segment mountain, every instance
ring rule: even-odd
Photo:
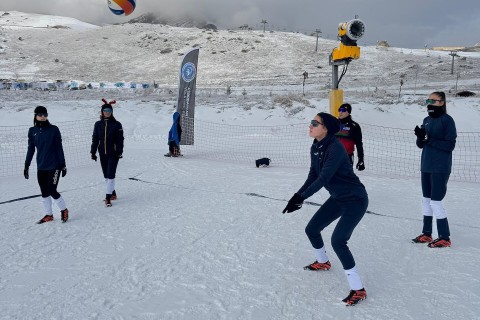
[[[331,50],[339,45],[337,41],[319,38],[316,52],[316,37],[296,33],[280,32],[264,32],[260,30],[208,30],[196,28],[175,27],[163,24],[131,23],[98,27],[73,19],[13,12],[0,18],[0,55],[0,79],[47,80],[68,80],[73,79],[87,82],[102,81],[154,81],[162,86],[175,87],[178,83],[178,68],[183,54],[193,48],[200,48],[198,86],[215,88],[238,87],[267,88],[282,85],[286,88],[302,86],[304,70],[310,74],[305,84],[316,90],[330,89],[332,69],[328,62]],[[464,59],[457,59],[455,64],[456,72],[451,75],[451,58],[448,52],[437,52],[432,50],[362,46],[360,42],[361,58],[350,63],[347,74],[342,79],[340,87],[378,94],[384,90],[398,91],[400,80],[404,80],[403,88],[451,90],[446,80],[455,80],[457,71],[461,74],[461,82],[472,85],[478,77],[480,62],[480,53],[459,53]],[[69,28],[48,27],[58,24]]]
[[[159,24],[172,26],[176,27],[191,28],[208,29],[213,30],[217,30],[217,27],[213,23],[208,23],[204,20],[199,20],[192,17],[186,17],[180,18],[168,17],[160,14],[150,13],[146,13],[136,18],[129,20],[128,23],[138,23]]]

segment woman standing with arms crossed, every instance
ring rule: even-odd
[[[37,154],[36,158],[37,166],[37,179],[40,187],[45,216],[36,223],[40,224],[54,220],[52,204],[52,199],[60,210],[61,218],[62,222],[67,222],[69,216],[69,212],[62,196],[58,193],[57,188],[60,176],[64,177],[67,172],[60,131],[57,126],[51,124],[48,120],[48,113],[46,108],[42,106],[37,106],[34,111],[34,126],[29,128],[28,137],[28,148],[25,162],[24,175],[25,179],[29,179],[29,167],[33,158],[36,148]]]
[[[354,305],[365,299],[367,295],[362,282],[353,257],[347,245],[348,241],[357,225],[363,217],[367,209],[368,203],[368,196],[364,186],[355,174],[345,149],[335,136],[340,126],[338,119],[329,114],[321,112],[317,114],[311,122],[309,134],[314,139],[311,149],[311,166],[307,179],[304,184],[289,201],[282,213],[295,211],[301,208],[304,201],[324,187],[331,195],[314,215],[306,227],[305,231],[315,251],[316,261],[303,269],[315,271],[329,270],[331,266],[321,234],[322,230],[338,218],[339,220],[332,234],[331,243],[334,250],[342,264],[351,290],[348,296],[342,300],[347,305]]]
[[[112,105],[116,103],[115,100],[108,102],[104,99],[102,99],[103,104],[101,110],[100,120],[95,123],[92,136],[91,155],[91,159],[97,161],[96,153],[98,149],[102,170],[106,184],[106,194],[104,202],[107,207],[112,207],[111,200],[116,200],[117,198],[115,187],[115,178],[117,166],[120,158],[122,158],[124,144],[124,140],[122,124],[113,117],[113,109]]]

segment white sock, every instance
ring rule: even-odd
[[[424,216],[433,216],[433,211],[431,205],[431,199],[429,198],[423,197],[422,202],[422,212]]]
[[[442,201],[433,201],[433,199],[430,203],[433,213],[435,216],[437,220],[447,218],[447,214],[445,209],[443,206]]]
[[[115,179],[106,179],[106,194],[112,194],[115,189]]]
[[[44,211],[46,215],[52,215],[52,201],[50,196],[46,197],[42,197],[42,203],[44,207]]]
[[[58,199],[54,199],[54,201],[57,207],[62,211],[66,209],[66,204],[62,196],[61,195]]]
[[[318,249],[314,249],[315,251],[316,260],[321,263],[325,263],[330,260],[328,258],[328,257],[326,253],[325,246],[321,247],[323,248]]]
[[[364,288],[358,272],[356,268],[356,267],[351,268],[353,269],[345,270],[346,277],[347,275],[347,280],[350,286],[351,290],[359,290],[363,288]]]

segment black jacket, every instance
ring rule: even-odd
[[[354,173],[348,157],[342,144],[332,135],[328,135],[320,141],[315,140],[311,148],[311,167],[307,179],[302,187],[297,191],[304,199],[308,198],[318,191],[323,187],[330,193],[331,197],[338,200],[349,201],[356,200],[368,197],[365,187]]]
[[[97,149],[100,155],[111,156],[119,155],[123,154],[124,142],[123,129],[121,123],[113,118],[108,119],[102,119],[96,122],[94,128],[92,136],[91,154],[96,154]]]
[[[364,153],[361,128],[359,124],[352,120],[351,115],[343,119],[339,119],[341,124],[340,127],[340,131],[336,134],[337,138],[341,141],[344,146],[346,150],[348,155],[352,155],[354,153],[355,145],[357,148],[357,154],[359,160],[363,161],[364,157]]]
[[[61,134],[58,127],[47,122],[42,124],[41,126],[36,126],[29,128],[28,135],[28,148],[25,162],[25,166],[29,167],[33,158],[36,147],[37,152],[36,161],[38,170],[50,170],[61,169],[65,167],[65,159],[63,150]]]

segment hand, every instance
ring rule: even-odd
[[[97,161],[97,157],[96,154],[92,153],[91,155],[91,159],[95,161]]]
[[[365,167],[363,159],[359,159],[359,160],[356,166],[357,170],[362,171],[366,168]]]
[[[302,207],[304,199],[302,196],[297,193],[296,192],[290,200],[289,200],[287,205],[283,211],[282,212],[283,214],[287,212],[288,213],[293,212],[300,209]]]
[[[119,159],[123,158],[123,155],[121,154],[117,154],[117,158]]]
[[[426,131],[425,128],[421,127],[417,127],[419,126],[417,125],[414,130],[415,134],[419,140],[423,141],[424,140],[425,140],[426,135]]]
[[[66,176],[67,172],[67,168],[65,167],[64,166],[61,170],[61,176],[64,177]]]
[[[25,179],[29,179],[29,167],[27,166],[25,166],[24,171],[24,175]]]

